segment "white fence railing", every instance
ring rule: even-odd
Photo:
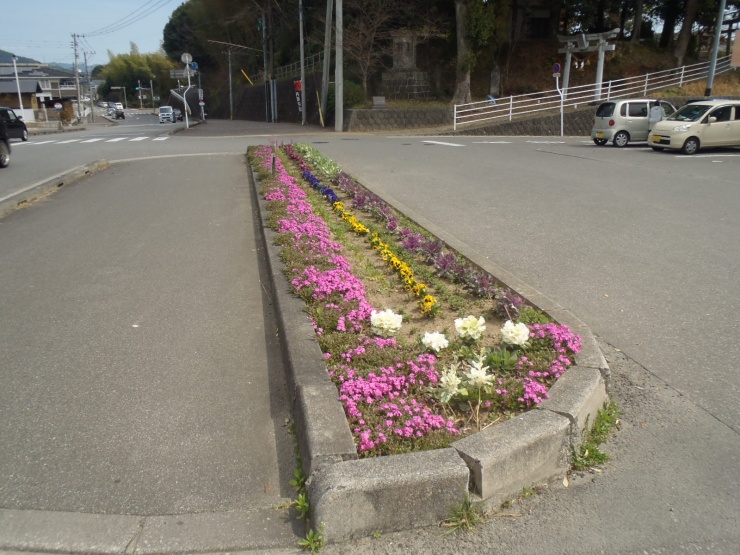
[[[570,87],[564,91],[562,100],[557,89],[535,93],[493,99],[454,106],[454,129],[457,130],[459,126],[502,119],[511,120],[515,117],[562,108],[573,107],[589,102],[619,97],[646,96],[653,91],[663,90],[672,87],[680,87],[687,83],[708,78],[709,62],[699,63],[628,78],[593,84]],[[731,56],[717,58],[715,73],[720,74],[731,70]]]
[[[285,79],[289,77],[300,76],[301,65],[300,61],[279,67],[274,70],[274,78],[277,80]],[[321,66],[323,62],[323,51],[308,57],[304,58],[304,68],[307,72],[317,66]],[[264,72],[260,72],[255,75],[253,83],[264,83]]]

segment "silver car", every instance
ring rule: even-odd
[[[647,141],[650,129],[650,110],[658,102],[662,112],[662,119],[675,112],[675,107],[667,101],[644,98],[636,99],[616,99],[603,102],[598,106],[591,131],[591,137],[596,145],[603,146],[610,142],[617,147],[625,147],[629,142],[638,141]]]

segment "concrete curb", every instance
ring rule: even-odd
[[[104,160],[100,160],[89,164],[77,167],[52,177],[24,187],[20,190],[14,191],[5,196],[0,198],[0,219],[16,209],[28,204],[41,197],[57,190],[63,186],[71,184],[85,177],[105,169],[109,167],[109,162]]]
[[[549,401],[521,416],[458,441],[449,449],[359,460],[337,391],[330,381],[313,331],[304,312],[304,302],[290,292],[274,240],[275,234],[267,226],[266,204],[259,193],[259,183],[250,166],[249,172],[264,230],[265,248],[272,278],[274,295],[291,387],[299,447],[311,506],[312,526],[323,529],[324,538],[331,542],[339,542],[378,531],[391,531],[433,525],[449,516],[452,509],[469,495],[492,509],[533,484],[543,483],[565,474],[571,466],[573,452],[580,444],[582,428],[595,420],[596,413],[608,399],[609,367],[588,327],[563,308],[503,269],[456,241],[406,207],[391,203],[395,208],[438,237],[449,246],[536,306],[581,335],[583,346],[574,366],[552,387]]]

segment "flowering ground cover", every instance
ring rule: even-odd
[[[548,388],[572,363],[572,358],[580,349],[580,337],[525,304],[523,300],[373,194],[308,145],[263,146],[250,149],[249,159],[261,181],[261,190],[269,209],[268,223],[276,230],[285,271],[296,295],[304,300],[329,372],[336,386],[361,456],[373,456],[437,448],[530,408],[548,397]]]

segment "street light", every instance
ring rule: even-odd
[[[19,101],[19,106],[21,117],[23,117],[23,108],[22,97],[19,83],[19,79],[17,69],[16,62],[18,57],[14,55],[12,57],[16,84],[18,97]]]

